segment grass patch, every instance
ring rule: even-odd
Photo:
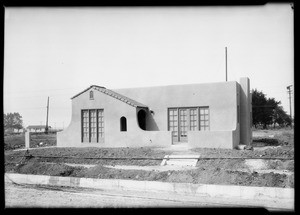
[[[4,149],[7,150],[12,150],[20,148],[24,148],[25,146],[25,135],[23,134],[17,134],[15,135],[8,135],[4,137]]]

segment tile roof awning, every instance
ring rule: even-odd
[[[71,98],[72,99],[78,96],[83,93],[92,88],[107,95],[119,100],[125,103],[134,107],[139,107],[148,108],[148,106],[136,101],[118,93],[100,86],[95,85],[91,85],[90,87],[76,95]]]

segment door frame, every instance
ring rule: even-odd
[[[188,142],[188,137],[187,133],[189,130],[189,123],[190,125],[189,120],[190,122],[189,117],[189,108],[178,108],[178,142],[184,143],[182,142]],[[185,110],[186,112],[186,137],[181,136],[182,127],[184,126],[181,126],[181,121],[182,123],[181,118],[180,111],[182,111]]]
[[[168,119],[167,118],[168,124],[168,130],[170,130],[170,124],[169,111],[173,109],[173,110],[177,110],[177,137],[174,137],[172,133],[172,142],[179,143],[184,143],[188,142],[188,135],[185,137],[181,137],[181,130],[180,121],[181,123],[180,116],[180,110],[186,110],[186,121],[187,133],[190,129],[189,130],[190,122],[190,109],[196,107],[170,107],[172,108],[168,108],[167,113],[168,111],[167,115]]]
[[[207,116],[208,114],[208,120],[209,124],[208,125],[204,130],[210,130],[210,113],[209,106],[190,106],[186,107],[171,107],[167,108],[167,126],[168,126],[167,130],[170,131],[170,110],[176,110],[177,112],[177,131],[178,135],[174,137],[172,132],[172,145],[175,141],[175,143],[183,143],[188,142],[188,133],[187,136],[185,139],[180,136],[181,131],[180,124],[180,110],[186,109],[184,110],[188,111],[186,112],[187,116],[186,115],[187,125],[186,123],[187,128],[187,132],[193,130],[199,131],[203,129],[200,128],[201,124],[201,118],[200,120],[201,113],[201,109],[207,109],[208,111]],[[191,124],[191,110],[196,110],[196,126]],[[191,129],[191,127],[194,127],[194,129]],[[171,126],[174,127],[174,126],[175,125]],[[173,123],[175,122],[174,120]]]

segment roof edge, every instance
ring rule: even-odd
[[[98,91],[110,96],[121,101],[126,103],[127,104],[137,108],[137,107],[142,108],[148,108],[148,106],[138,102],[125,96],[111,90],[107,89],[104,87],[96,85],[91,85],[91,86],[82,91],[71,98],[71,99],[75,99],[73,98],[77,97],[87,91],[93,88]]]
[[[92,88],[95,87],[106,89],[105,87],[96,85],[91,85],[91,86],[87,88],[79,93],[72,97],[70,98],[73,99],[78,96]]]
[[[150,86],[140,87],[124,88],[117,88],[111,89],[117,91],[118,91],[130,89],[137,89],[135,90],[147,88],[149,89],[152,88],[169,87],[177,87],[193,85],[203,85],[218,84],[222,84],[235,83],[239,83],[239,81],[235,80],[231,80],[233,81],[224,81],[214,82],[198,83],[181,84],[174,84],[166,85]]]

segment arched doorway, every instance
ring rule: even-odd
[[[138,122],[139,126],[142,130],[146,130],[146,111],[142,109],[140,111],[139,109],[137,116],[138,114]]]

